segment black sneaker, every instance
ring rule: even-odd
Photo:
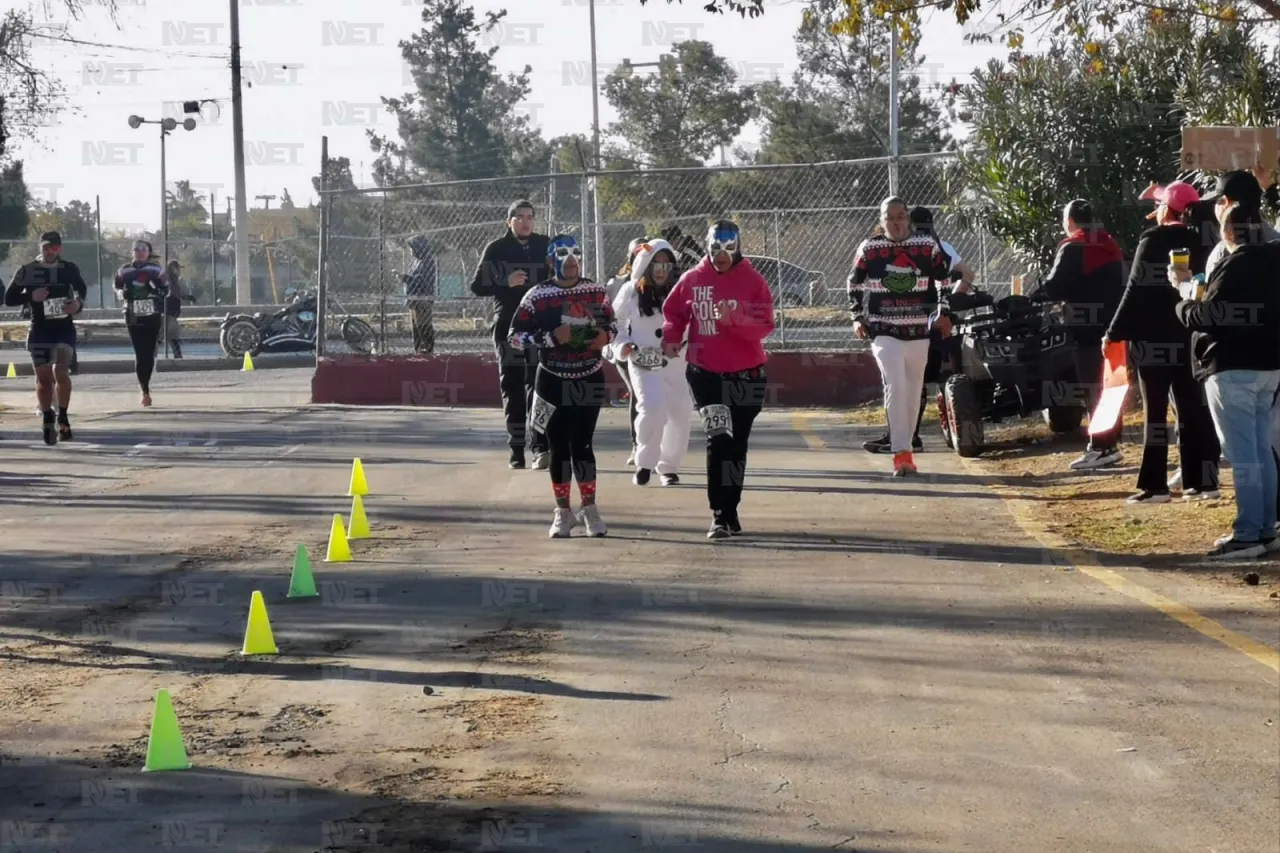
[[[43,439],[46,445],[55,445],[58,440],[58,430],[55,418],[55,413],[51,410],[42,414],[42,433]]]
[[[1260,557],[1267,553],[1267,546],[1261,542],[1250,542],[1240,541],[1232,538],[1219,542],[1215,548],[1205,556],[1209,559],[1242,559]]]
[[[673,473],[661,474],[661,481],[664,486],[672,486],[679,485],[680,481],[679,476]]]
[[[891,443],[889,435],[887,433],[877,438],[863,442],[863,449],[871,453],[886,453],[891,451]],[[913,451],[918,452],[923,452],[923,443],[920,437],[917,435],[913,436],[912,445]]]
[[[865,451],[878,454],[888,452],[891,446],[890,438],[887,433],[879,437],[866,441],[862,446]]]
[[[725,523],[731,536],[738,536],[742,535],[743,531],[742,527],[736,512],[726,518]]]
[[[713,522],[707,534],[707,538],[714,540],[729,538],[732,535],[726,523],[717,517]]]
[[[523,449],[512,449],[509,458],[509,468],[514,469],[523,469],[526,467],[525,454]]]
[[[1159,492],[1148,490],[1144,490],[1126,499],[1126,504],[1158,504],[1169,503],[1172,499],[1170,492]]]
[[[651,478],[651,473],[650,469],[642,469],[637,469],[633,477],[633,484],[640,486],[644,486],[648,484]]]

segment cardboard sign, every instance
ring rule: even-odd
[[[1090,418],[1088,433],[1094,435],[1104,433],[1114,428],[1120,420],[1129,388],[1127,370],[1127,345],[1123,342],[1113,342],[1108,344],[1105,353],[1103,372],[1103,390],[1098,405]],[[1080,377],[1084,382],[1087,377]]]
[[[1274,169],[1280,166],[1280,128],[1208,127],[1183,127],[1182,133],[1181,169],[1198,169],[1207,171],[1250,170],[1256,166],[1263,166]]]

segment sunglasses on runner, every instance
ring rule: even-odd
[[[671,262],[655,262],[650,265],[653,270],[669,272],[677,266]]]

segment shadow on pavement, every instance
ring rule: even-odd
[[[627,853],[688,846],[712,853],[802,853],[834,849],[857,849],[863,841],[886,853],[917,853],[922,849],[902,832],[854,825],[813,828],[814,843],[752,840],[742,828],[754,816],[744,810],[692,803],[645,803],[643,811],[581,809],[570,795],[533,795],[515,799],[457,798],[450,795],[450,767],[434,766],[426,751],[413,773],[389,775],[370,784],[376,794],[306,784],[281,773],[247,772],[200,765],[202,756],[191,756],[195,766],[188,770],[143,774],[137,765],[99,756],[72,760],[5,754],[0,774],[4,843],[19,849],[56,849],[68,853],[135,853],[142,850],[210,848],[240,850],[355,851],[373,849],[395,853],[474,850],[502,853],[533,848],[568,853]]]

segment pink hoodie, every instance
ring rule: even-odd
[[[704,257],[698,265],[683,274],[663,305],[663,342],[683,341],[687,328],[689,345],[685,358],[693,365],[717,373],[730,373],[758,367],[767,360],[762,341],[775,329],[773,298],[766,281],[745,258],[725,273],[717,273],[709,258]],[[726,319],[716,320],[714,306],[723,299],[729,302],[731,312]]]

